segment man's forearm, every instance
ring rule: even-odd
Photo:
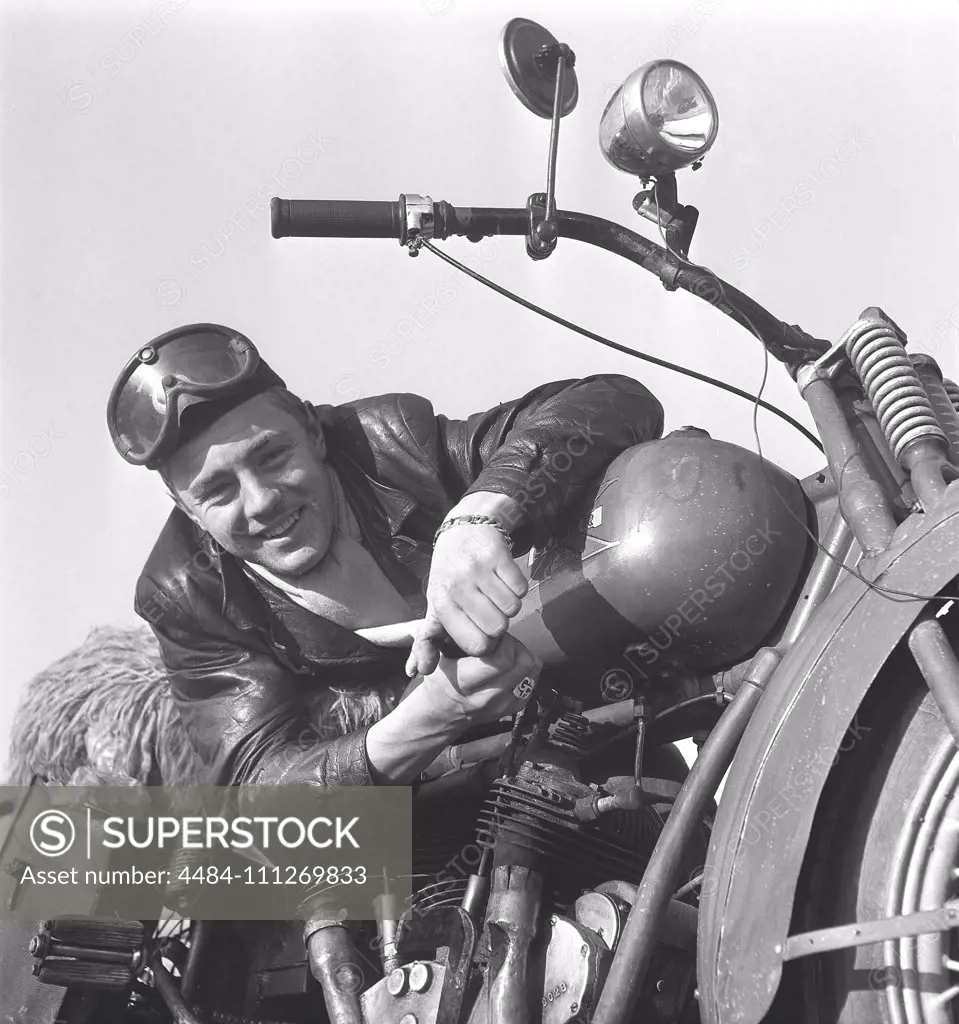
[[[457,516],[478,514],[488,516],[499,522],[506,530],[512,530],[528,522],[528,517],[522,505],[511,496],[495,492],[475,491],[467,494],[445,515],[445,520]]]
[[[658,400],[639,382],[619,375],[599,375],[575,381],[555,382],[519,400],[464,421],[468,457],[459,459],[475,466],[475,450],[490,451],[467,488],[467,496],[483,492],[510,496],[521,516],[510,528],[543,522],[574,506],[583,492],[621,452],[637,444],[662,436],[663,410]]]
[[[428,688],[420,684],[391,712],[369,729],[366,740],[366,752],[376,785],[410,785],[444,748],[457,740],[466,726],[465,722],[457,724],[450,716],[437,713]]]

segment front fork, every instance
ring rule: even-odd
[[[870,307],[829,352],[800,370],[796,380],[817,424],[841,504],[825,538],[806,587],[777,646],[760,650],[752,659],[740,689],[705,742],[659,838],[642,881],[593,1018],[595,1024],[623,1024],[630,1019],[653,952],[686,842],[729,766],[751,716],[782,659],[832,589],[843,566],[838,551],[853,536],[864,556],[858,571],[866,576],[872,560],[891,546],[898,526],[897,505],[903,498],[890,484],[906,483],[905,496],[915,511],[929,512],[941,502],[949,484],[959,477],[959,388],[942,378],[930,357],[907,357],[901,334],[881,310]],[[923,613],[909,635],[908,645],[959,746],[959,663],[935,615]],[[843,404],[833,382],[852,369],[858,377],[882,432],[877,441],[853,430],[849,411]],[[853,946],[856,937],[850,933],[837,940]],[[791,952],[805,948],[800,935]]]
[[[868,571],[868,560],[884,553],[892,544],[897,526],[891,497],[868,469],[865,448],[854,435],[832,384],[852,364],[878,418],[888,450],[910,483],[917,511],[929,513],[941,502],[950,483],[959,478],[959,394],[954,383],[944,380],[934,359],[928,356],[907,356],[898,328],[874,307],[867,310],[830,352],[801,370],[797,381],[817,424],[840,496],[840,506],[867,560],[862,568]],[[908,635],[908,646],[956,741],[959,746],[959,662],[933,610],[923,611]],[[921,600],[924,595],[888,595],[892,597]]]

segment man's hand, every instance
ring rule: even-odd
[[[488,655],[455,659],[439,656],[437,668],[423,679],[421,686],[436,712],[452,724],[469,726],[493,722],[515,713],[524,706],[532,690],[532,685],[520,686],[526,680],[535,683],[542,669],[542,663],[521,642],[506,634],[499,639],[493,651]]]
[[[472,725],[494,722],[521,709],[530,697],[532,687],[523,680],[537,680],[542,663],[518,640],[506,634],[488,656],[453,659],[439,657],[436,669],[420,681],[389,714],[369,728],[366,738],[366,753],[377,784],[409,785],[444,748],[455,742]]]
[[[460,523],[439,535],[435,546],[426,593],[428,606],[423,626],[414,643],[407,667],[408,674],[429,674],[437,667],[439,655],[435,642],[448,635],[466,655],[477,657],[491,653],[507,630],[510,618],[518,613],[528,588],[528,582],[513,560],[506,538],[492,525]]]

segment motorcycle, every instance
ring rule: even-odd
[[[509,86],[527,109],[551,122],[546,190],[516,209],[463,207],[408,193],[395,202],[273,200],[272,236],[394,238],[415,257],[427,249],[488,285],[434,245],[449,237],[523,236],[530,258],[546,259],[565,238],[601,247],[655,274],[667,289],[692,292],[750,331],[791,374],[815,421],[816,436],[794,422],[824,452],[824,468],[800,480],[757,454],[691,427],[630,449],[614,461],[569,522],[519,559],[531,590],[510,630],[546,663],[540,685],[524,712],[501,730],[467,736],[426,769],[417,790],[412,907],[386,909],[370,941],[337,921],[308,921],[305,959],[301,925],[196,921],[180,935],[145,941],[143,929],[49,921],[33,945],[41,978],[69,988],[57,1020],[159,1021],[324,1020],[342,1024],[502,1024],[540,1022],[757,1024],[761,1021],[926,1022],[951,1020],[959,1004],[959,657],[959,391],[930,356],[908,353],[904,331],[878,307],[867,308],[834,343],[813,338],[688,258],[699,211],[678,201],[676,172],[700,164],[718,135],[717,104],[698,74],[675,60],[655,60],[634,72],[612,95],[601,118],[600,145],[610,164],[642,180],[633,210],[656,226],[662,245],[613,222],[556,208],[555,185],[560,123],[578,101],[574,52],[535,22],[516,18],[502,31],[500,57]],[[96,970],[50,973],[52,950],[81,963],[125,964],[97,1009]],[[700,750],[689,770],[674,743],[690,737]],[[631,351],[546,313],[594,340]],[[652,362],[705,378],[652,355]],[[730,389],[775,413],[760,397]]]

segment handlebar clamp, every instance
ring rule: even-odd
[[[418,255],[418,251],[423,242],[433,239],[435,226],[434,205],[430,197],[412,193],[399,195],[400,201],[403,205],[405,216],[405,226],[401,244],[409,247],[411,257]]]

